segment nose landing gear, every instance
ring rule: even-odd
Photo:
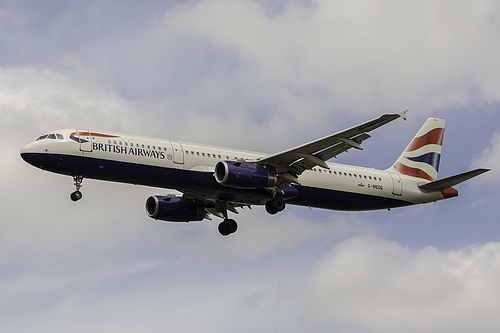
[[[81,199],[83,195],[82,194],[80,190],[80,189],[82,186],[83,177],[79,175],[75,175],[73,176],[74,182],[74,184],[76,188],[76,191],[71,193],[70,197],[72,201],[76,202],[77,201]]]

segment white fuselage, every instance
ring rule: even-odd
[[[185,192],[201,192],[203,197],[209,198],[218,196],[221,191],[226,192],[225,188],[211,179],[217,162],[226,160],[237,161],[256,161],[270,155],[263,153],[182,142],[113,133],[102,134],[99,132],[68,129],[51,132],[56,138],[43,138],[24,147],[21,154],[27,162],[42,169],[73,176],[80,173],[82,177],[175,189]],[[389,170],[381,170],[335,163],[327,163],[330,169],[316,167],[303,173],[298,178],[300,185],[293,185],[300,193],[289,201],[294,204],[331,209],[350,210],[381,209],[435,201],[446,198],[440,191],[423,191],[417,185],[427,182],[423,179],[404,175]],[[234,201],[244,204],[264,204],[266,198],[259,199],[259,194],[254,197],[248,191],[226,190],[236,197]],[[203,180],[198,184],[198,179]]]

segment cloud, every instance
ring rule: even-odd
[[[315,267],[307,283],[306,292],[306,320],[314,326],[335,328],[346,331],[395,332],[467,332],[480,325],[483,332],[493,332],[500,325],[494,309],[499,305],[499,295],[496,282],[500,276],[500,244],[496,243],[469,246],[463,249],[444,252],[431,247],[415,250],[411,250],[397,243],[370,236],[353,238],[343,242],[333,249],[330,254]]]
[[[500,166],[500,131],[493,134],[490,140],[490,145],[482,151],[479,157],[472,163],[474,168],[488,168],[493,170],[482,176],[480,181],[483,183],[493,183],[497,184],[500,180],[500,172],[499,174]]]
[[[0,102],[2,106],[1,114],[4,120],[1,126],[15,136],[14,129],[20,134],[29,133],[36,135],[44,131],[51,130],[47,126],[63,128],[82,126],[99,125],[122,129],[127,128],[127,124],[134,123],[133,107],[129,103],[112,93],[106,91],[86,80],[78,80],[48,69],[38,69],[31,67],[17,67],[9,68],[1,67],[0,72]],[[80,64],[76,57],[72,57],[74,63]],[[25,129],[23,132],[18,129]]]
[[[311,3],[289,2],[278,15],[269,16],[259,2],[208,0],[187,6],[181,6],[165,14],[163,21],[154,26],[160,44],[176,38],[201,39],[218,49],[235,52],[240,62],[239,69],[253,67],[251,81],[259,82],[282,103],[293,109],[294,98],[313,96],[324,103],[323,107],[307,109],[309,117],[315,117],[329,111],[328,104],[335,105],[334,112],[344,109],[354,110],[358,113],[370,113],[376,109],[397,110],[407,106],[423,109],[459,106],[473,102],[477,98],[488,100],[498,100],[498,81],[494,79],[497,70],[489,66],[500,51],[495,42],[494,28],[497,24],[491,10],[497,5],[489,0],[476,5],[451,6],[448,2],[428,4],[404,4],[391,1],[373,2],[345,2],[315,1]],[[271,98],[271,94],[262,94],[261,99]],[[282,93],[289,92],[290,97]]]

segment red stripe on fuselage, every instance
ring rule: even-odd
[[[441,145],[442,145],[444,133],[444,128],[436,128],[419,137],[414,138],[406,150],[407,152],[416,150],[426,145],[432,144]]]
[[[119,136],[103,134],[100,133],[90,132],[90,135],[94,137],[105,137],[114,138],[119,137]],[[79,133],[82,135],[84,135],[88,136],[89,132],[87,131],[83,131]],[[74,132],[70,134],[70,136],[74,136],[78,134],[78,132]]]
[[[102,137],[110,137],[111,139],[111,137],[115,138],[120,136],[110,135],[104,134],[91,132],[91,134],[90,132],[91,136]]]

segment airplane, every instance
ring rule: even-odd
[[[428,118],[402,154],[390,168],[384,170],[326,162],[351,149],[362,150],[361,143],[371,137],[368,133],[399,118],[406,120],[406,112],[386,114],[358,125],[305,144],[274,154],[269,154],[191,143],[75,128],[56,130],[41,136],[35,141],[22,148],[20,155],[28,163],[40,169],[73,177],[76,189],[69,197],[75,202],[82,198],[81,186],[84,178],[178,190],[181,194],[153,195],[147,198],[145,208],[148,216],[159,221],[180,222],[201,221],[215,216],[223,219],[218,226],[219,233],[225,237],[235,232],[238,226],[234,219],[229,218],[228,212],[238,213],[237,209],[257,205],[264,206],[268,214],[275,214],[284,210],[287,204],[334,210],[353,211],[388,209],[437,201],[458,196],[458,192],[453,186],[484,173],[490,169],[477,169],[439,180],[438,174],[445,124],[444,119]]]

